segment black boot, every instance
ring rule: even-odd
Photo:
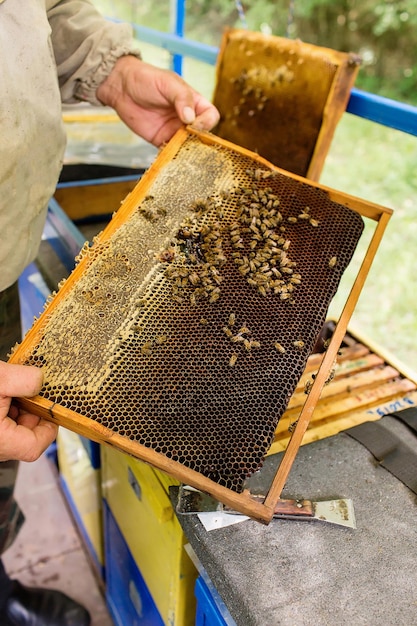
[[[17,581],[12,581],[10,593],[0,610],[0,626],[89,626],[91,621],[87,610],[64,594],[58,591],[46,589],[25,587]]]

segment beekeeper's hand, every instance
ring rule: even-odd
[[[33,461],[37,459],[55,439],[57,434],[57,426],[32,414],[19,409],[13,402],[13,397],[32,397],[41,390],[43,376],[40,368],[7,363],[0,361],[0,461],[12,460]]]
[[[98,87],[96,93],[98,100],[114,109],[126,125],[137,134],[157,147],[169,140],[182,125],[191,124],[201,130],[211,130],[219,121],[219,112],[207,99],[193,89],[180,77],[174,72],[155,67],[133,56],[126,55],[118,59],[110,74]]]

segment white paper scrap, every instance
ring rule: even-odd
[[[220,511],[212,511],[208,512],[203,512],[198,514],[198,517],[206,530],[207,531],[226,527],[230,525],[236,524],[251,519],[247,516],[236,514],[231,514]]]

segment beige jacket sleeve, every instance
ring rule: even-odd
[[[96,88],[109,74],[118,58],[127,54],[133,54],[140,57],[138,47],[133,38],[130,24],[115,23],[105,19],[95,8],[89,0],[46,0],[47,16],[52,30],[51,39],[57,67],[62,103],[74,103],[80,100],[84,100],[97,105],[101,104],[95,97]]]

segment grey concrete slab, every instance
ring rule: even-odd
[[[345,625],[350,626],[410,626],[417,623],[417,497],[388,471],[378,465],[373,456],[360,444],[344,433],[301,447],[282,496],[321,500],[345,497],[353,500],[357,523],[356,530],[317,521],[274,520],[267,526],[251,520],[222,529],[206,532],[196,515],[178,516],[191,545],[239,626]],[[264,469],[254,478],[258,488],[269,484],[273,466],[280,460],[280,454],[267,459]],[[393,428],[398,432],[400,426],[396,423]],[[384,418],[386,424],[390,425],[389,418]]]

